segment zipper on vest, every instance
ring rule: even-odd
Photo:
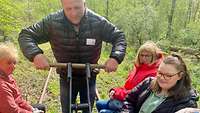
[[[79,39],[79,33],[77,32],[76,31],[75,35],[77,42]]]
[[[78,52],[79,54],[80,52],[80,43],[79,36],[79,32],[75,32],[76,42],[76,48]],[[78,57],[77,61],[78,59],[78,62],[82,62],[80,60],[80,56],[78,54],[77,58]]]

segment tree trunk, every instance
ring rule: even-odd
[[[191,17],[191,12],[193,1],[194,0],[189,0],[189,3],[187,12],[185,21],[184,26],[185,29],[187,26],[188,23],[189,25]]]
[[[168,17],[168,30],[166,34],[166,38],[171,38],[172,30],[173,17],[176,5],[176,0],[172,0],[172,2],[170,14]]]
[[[106,0],[106,19],[110,20],[109,19],[109,0]]]
[[[160,2],[160,0],[155,0],[155,7],[159,6]]]
[[[197,2],[196,6],[193,17],[193,21],[195,22],[196,21],[196,17],[199,9],[200,1],[197,0],[196,2]]]

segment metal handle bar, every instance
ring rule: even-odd
[[[89,107],[88,103],[83,103],[81,104],[72,104],[72,107],[70,107],[74,110],[80,110],[85,109]]]
[[[67,64],[69,63],[54,63],[49,65],[51,66],[49,67],[54,67],[63,68],[67,67]],[[86,66],[86,64],[84,64],[72,63],[72,68],[80,69],[84,69]],[[96,64],[90,64],[90,66],[92,69],[96,68],[100,69],[104,69],[106,67],[104,65]]]

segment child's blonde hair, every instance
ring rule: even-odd
[[[0,59],[9,58],[10,59],[17,60],[18,58],[17,50],[14,45],[13,43],[9,42],[5,43],[0,43]]]

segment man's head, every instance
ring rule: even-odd
[[[61,0],[62,5],[64,10],[65,15],[71,23],[77,25],[79,24],[81,19],[84,15],[85,11],[85,0]]]

